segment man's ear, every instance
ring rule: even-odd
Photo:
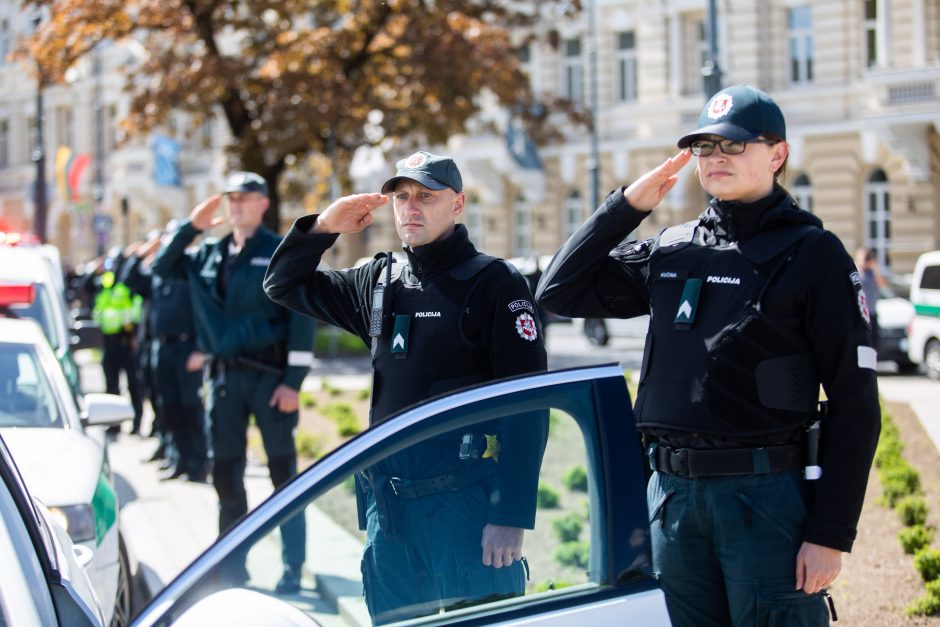
[[[466,199],[464,192],[458,192],[455,197],[454,202],[453,214],[455,218],[461,214],[464,208]]]

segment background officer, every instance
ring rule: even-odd
[[[167,279],[151,274],[149,267],[161,243],[160,234],[140,246],[126,264],[125,282],[148,299],[146,323],[150,340],[151,372],[157,419],[162,431],[161,437],[169,442],[167,458],[172,462],[167,479],[185,476],[194,482],[205,482],[208,474],[208,456],[203,405],[201,395],[202,371],[186,369],[191,354],[197,351],[195,326],[189,288],[184,275]],[[175,224],[168,231],[175,232]]]
[[[244,479],[249,415],[253,415],[262,436],[272,483],[279,488],[297,473],[293,432],[298,423],[299,389],[313,361],[313,320],[292,313],[269,300],[262,289],[263,274],[281,238],[262,225],[262,217],[269,205],[267,184],[255,173],[239,172],[229,176],[224,190],[226,218],[233,231],[221,239],[206,239],[192,251],[185,250],[198,234],[223,222],[222,217],[213,217],[223,200],[223,195],[213,195],[198,205],[160,251],[153,265],[154,273],[168,281],[185,274],[190,288],[198,344],[209,353],[192,353],[187,368],[200,371],[206,358],[210,366],[211,390],[208,409],[213,456],[213,483],[220,501],[219,529],[221,534],[248,510]],[[301,567],[305,557],[305,524],[302,513],[281,528],[285,573],[277,585],[278,593],[299,591]],[[244,579],[248,574],[236,575],[236,579]]]
[[[115,247],[103,261],[96,281],[97,289],[92,316],[98,324],[103,336],[102,365],[107,393],[120,394],[120,372],[124,372],[134,412],[132,433],[139,433],[143,409],[143,402],[138,373],[136,330],[141,315],[142,299],[122,283],[118,279],[124,259],[121,249]]]
[[[475,251],[464,226],[455,224],[466,203],[460,174],[453,159],[420,151],[398,163],[397,175],[385,183],[381,191],[392,196],[396,227],[408,263],[391,265],[392,253],[381,255],[359,268],[339,271],[315,271],[323,254],[342,233],[359,232],[372,222],[372,211],[388,201],[382,194],[359,194],[338,199],[321,214],[299,218],[274,255],[265,280],[265,291],[277,302],[357,334],[372,350],[374,371],[370,423],[374,425],[396,411],[431,396],[483,381],[546,369],[546,357],[540,326],[526,280],[508,263]],[[436,612],[442,605],[523,593],[522,545],[524,528],[533,529],[538,475],[547,436],[547,415],[505,418],[484,433],[499,434],[488,446],[483,433],[453,433],[402,451],[367,471],[365,492],[367,541],[362,564],[366,602],[375,623]]]
[[[682,151],[626,188],[617,189],[560,250],[542,277],[537,296],[546,309],[568,316],[623,317],[651,314],[635,412],[654,472],[648,488],[654,568],[659,574],[674,625],[828,625],[825,591],[841,570],[841,552],[852,548],[880,425],[875,354],[869,339],[867,313],[861,306],[854,264],[839,240],[811,213],[801,210],[777,180],[787,160],[786,125],[781,111],[765,92],[743,84],[716,93],[701,113],[699,129],[679,140]],[[665,230],[651,240],[621,244],[678,181],[677,174],[695,154],[701,187],[715,199],[696,220]],[[818,400],[821,382],[829,402],[829,416],[822,420],[819,462],[805,458],[802,446]],[[806,482],[800,467],[822,465],[822,478]]]

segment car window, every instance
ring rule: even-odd
[[[52,389],[40,366],[36,353],[30,345],[10,344],[0,344],[0,427],[61,427],[62,423]]]
[[[276,494],[255,513],[263,518],[266,507],[276,509],[255,531],[239,528],[216,545],[218,556],[204,555],[207,567],[194,568],[189,582],[177,582],[186,592],[169,589],[163,594],[178,595],[172,607],[158,598],[153,605],[172,608],[153,624],[168,624],[193,604],[222,589],[240,586],[275,596],[325,623],[335,612],[345,612],[360,624],[370,624],[366,600],[384,597],[387,604],[397,604],[398,596],[389,601],[387,588],[370,577],[369,559],[420,560],[425,565],[455,560],[461,576],[445,586],[454,585],[452,602],[422,604],[420,600],[406,598],[411,585],[399,580],[393,587],[403,599],[395,606],[406,623],[473,621],[496,622],[508,613],[539,614],[554,605],[586,603],[595,598],[609,598],[611,588],[642,580],[651,585],[642,453],[633,431],[632,414],[621,372],[607,387],[620,385],[610,405],[590,382],[511,393],[512,400],[489,397],[465,406],[452,407],[398,431],[385,433],[381,425],[354,440],[321,463],[343,467],[306,486],[316,476],[319,464]],[[510,598],[480,593],[473,574],[483,551],[479,548],[464,555],[414,555],[407,550],[396,555],[389,544],[371,543],[358,522],[357,490],[361,497],[375,486],[387,486],[403,456],[427,456],[427,451],[449,446],[457,459],[468,434],[490,434],[495,424],[501,445],[498,461],[491,456],[466,462],[505,466],[508,470],[521,458],[536,461],[529,491],[518,492],[520,502],[530,495],[536,505],[533,529],[524,531],[524,595]],[[459,533],[467,510],[457,511],[450,496],[434,492],[417,496],[422,490],[420,482],[403,479],[394,490],[402,498],[423,503],[404,514],[392,512],[400,500],[389,497],[387,517],[397,517],[397,524],[440,538]],[[297,533],[291,530],[301,516],[306,521],[306,548],[301,593],[281,595],[274,590],[283,570],[281,533]],[[508,504],[487,490],[467,491],[472,511],[493,511]],[[540,460],[538,437],[513,441],[511,432],[539,434],[547,425],[547,442]],[[525,478],[527,470],[521,467],[511,475]],[[375,499],[361,501],[376,507]]]
[[[936,265],[934,266],[927,266],[924,268],[920,284],[920,289],[940,290],[940,265]]]
[[[51,346],[56,349],[60,346],[62,341],[55,323],[56,317],[51,301],[51,296],[47,287],[40,282],[35,285],[35,298],[33,302],[28,304],[18,304],[10,305],[9,308],[13,314],[20,318],[28,318],[36,321],[42,329],[49,341]]]

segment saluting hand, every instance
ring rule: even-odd
[[[515,561],[521,559],[524,530],[520,528],[488,524],[484,527],[482,541],[483,552],[482,563],[487,566],[498,568],[511,565]]]
[[[364,193],[346,196],[334,201],[324,212],[320,214],[311,230],[312,233],[349,233],[360,232],[373,222],[373,211],[387,202],[388,198],[380,193]]]
[[[195,207],[190,214],[189,218],[193,226],[200,231],[204,231],[219,225],[224,222],[224,218],[220,217],[213,217],[222,201],[222,194],[214,194]]]
[[[624,197],[631,206],[640,211],[648,212],[657,206],[678,181],[677,173],[688,163],[692,156],[691,150],[682,150],[673,157],[669,158],[656,168],[646,173],[624,190]]]

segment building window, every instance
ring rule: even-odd
[[[9,121],[5,119],[0,121],[0,168],[5,168],[10,165],[9,158],[10,135],[9,130]]]
[[[119,141],[119,136],[117,108],[115,104],[110,104],[105,109],[105,132],[104,153],[108,154],[116,149]]]
[[[865,186],[866,204],[866,246],[874,251],[880,265],[885,268],[890,267],[890,258],[889,254],[891,231],[891,215],[889,185],[888,180],[883,170],[878,169],[870,175]]]
[[[0,65],[6,64],[8,60],[7,58],[11,51],[11,35],[10,22],[8,18],[0,19]]]
[[[568,195],[565,201],[564,209],[563,230],[562,236],[564,241],[567,241],[581,225],[583,218],[583,209],[580,192],[577,190],[573,190]]]
[[[526,256],[532,251],[532,212],[523,194],[519,194],[516,198],[513,208],[513,256]]]
[[[791,192],[798,205],[803,209],[813,213],[813,201],[811,181],[806,174],[800,174],[795,180],[794,184],[791,188]]]
[[[631,31],[617,33],[616,69],[617,73],[616,82],[618,102],[629,102],[637,100],[637,58],[635,32]]]
[[[790,56],[790,83],[795,84],[809,84],[813,78],[813,58],[814,54],[813,47],[812,15],[810,6],[801,6],[788,9],[789,52]]]
[[[568,39],[563,41],[563,72],[564,94],[566,98],[574,102],[581,102],[583,98],[583,63],[581,53],[581,41],[579,37],[572,39]]]
[[[865,67],[869,68],[877,66],[879,57],[878,34],[878,23],[877,0],[864,0],[863,36],[865,60]]]
[[[74,126],[74,115],[73,110],[69,107],[57,107],[55,111],[56,131],[56,145],[61,146],[66,146],[71,148],[75,148]]]
[[[482,248],[484,243],[484,230],[483,209],[479,197],[475,192],[470,192],[467,196],[467,201],[465,209],[465,217],[469,238],[478,249]]]

